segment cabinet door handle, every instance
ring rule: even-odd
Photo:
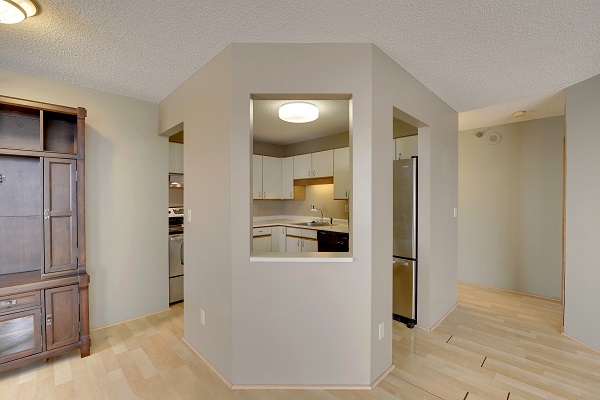
[[[48,314],[46,317],[46,325],[52,325],[52,314]]]
[[[290,192],[290,198],[293,198],[292,192]]]
[[[304,240],[302,240],[301,243],[301,247],[304,247]]]
[[[297,243],[298,247],[300,247],[300,241],[298,238]]]
[[[267,198],[266,197],[266,192],[263,192],[263,199]]]
[[[311,172],[309,169],[308,176],[309,177],[311,177]]]
[[[313,171],[313,175],[311,176],[315,177],[316,176],[315,171],[314,169]]]
[[[184,243],[181,243],[180,250],[180,260],[182,267],[184,264]]]

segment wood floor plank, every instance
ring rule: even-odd
[[[374,390],[230,390],[201,359],[182,342],[184,303],[173,305],[170,310],[102,329],[92,331],[92,354],[82,360],[76,351],[53,359],[0,374],[0,399],[76,399],[104,399],[109,400],[147,399],[274,400],[396,400],[400,399],[451,400],[600,399],[600,355],[560,334],[561,315],[560,304],[553,301],[459,283],[459,306],[432,332],[409,328],[395,321],[392,325],[392,360],[396,367]]]

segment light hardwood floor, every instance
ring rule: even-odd
[[[459,283],[459,305],[433,333],[417,329],[410,330],[394,321],[393,330],[393,362],[397,367],[373,390],[230,390],[181,340],[183,329],[183,304],[175,305],[168,311],[92,332],[92,355],[82,360],[76,351],[51,360],[45,364],[37,364],[0,374],[0,399],[188,399],[343,400],[446,399],[450,400],[507,399],[600,399],[600,355],[560,335],[560,305],[556,302]]]

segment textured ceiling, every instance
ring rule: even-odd
[[[280,106],[292,100],[253,100],[253,136],[255,140],[281,145],[291,144],[349,131],[349,100],[306,100],[319,108],[319,116],[317,120],[307,123],[289,123],[278,118],[278,111]]]
[[[571,85],[600,73],[600,2],[596,0],[534,1],[512,0],[495,1],[453,0],[424,1],[420,0],[340,1],[307,0],[303,1],[229,1],[217,0],[193,1],[135,0],[129,1],[37,0],[40,10],[38,15],[18,25],[0,25],[0,67],[154,102],[158,102],[231,42],[315,43],[322,42],[372,42],[456,110],[460,112],[531,98],[546,98]]]

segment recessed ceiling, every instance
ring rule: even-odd
[[[253,134],[254,140],[281,145],[291,144],[349,131],[349,100],[303,100],[311,103],[319,108],[319,116],[317,120],[306,123],[292,123],[281,120],[278,115],[278,110],[280,106],[292,100],[253,100]]]
[[[58,1],[38,0],[39,14],[16,25],[5,25],[0,28],[0,67],[153,102],[158,102],[232,42],[309,43],[374,43],[400,65],[457,111],[462,112],[534,97],[550,96],[573,84],[600,74],[600,3],[596,0],[572,0],[545,2],[514,0],[476,2],[469,0],[438,0],[334,1],[308,0],[300,2],[279,1],[233,2],[210,0],[199,2],[187,0],[165,2],[161,0],[103,1],[62,0]]]

